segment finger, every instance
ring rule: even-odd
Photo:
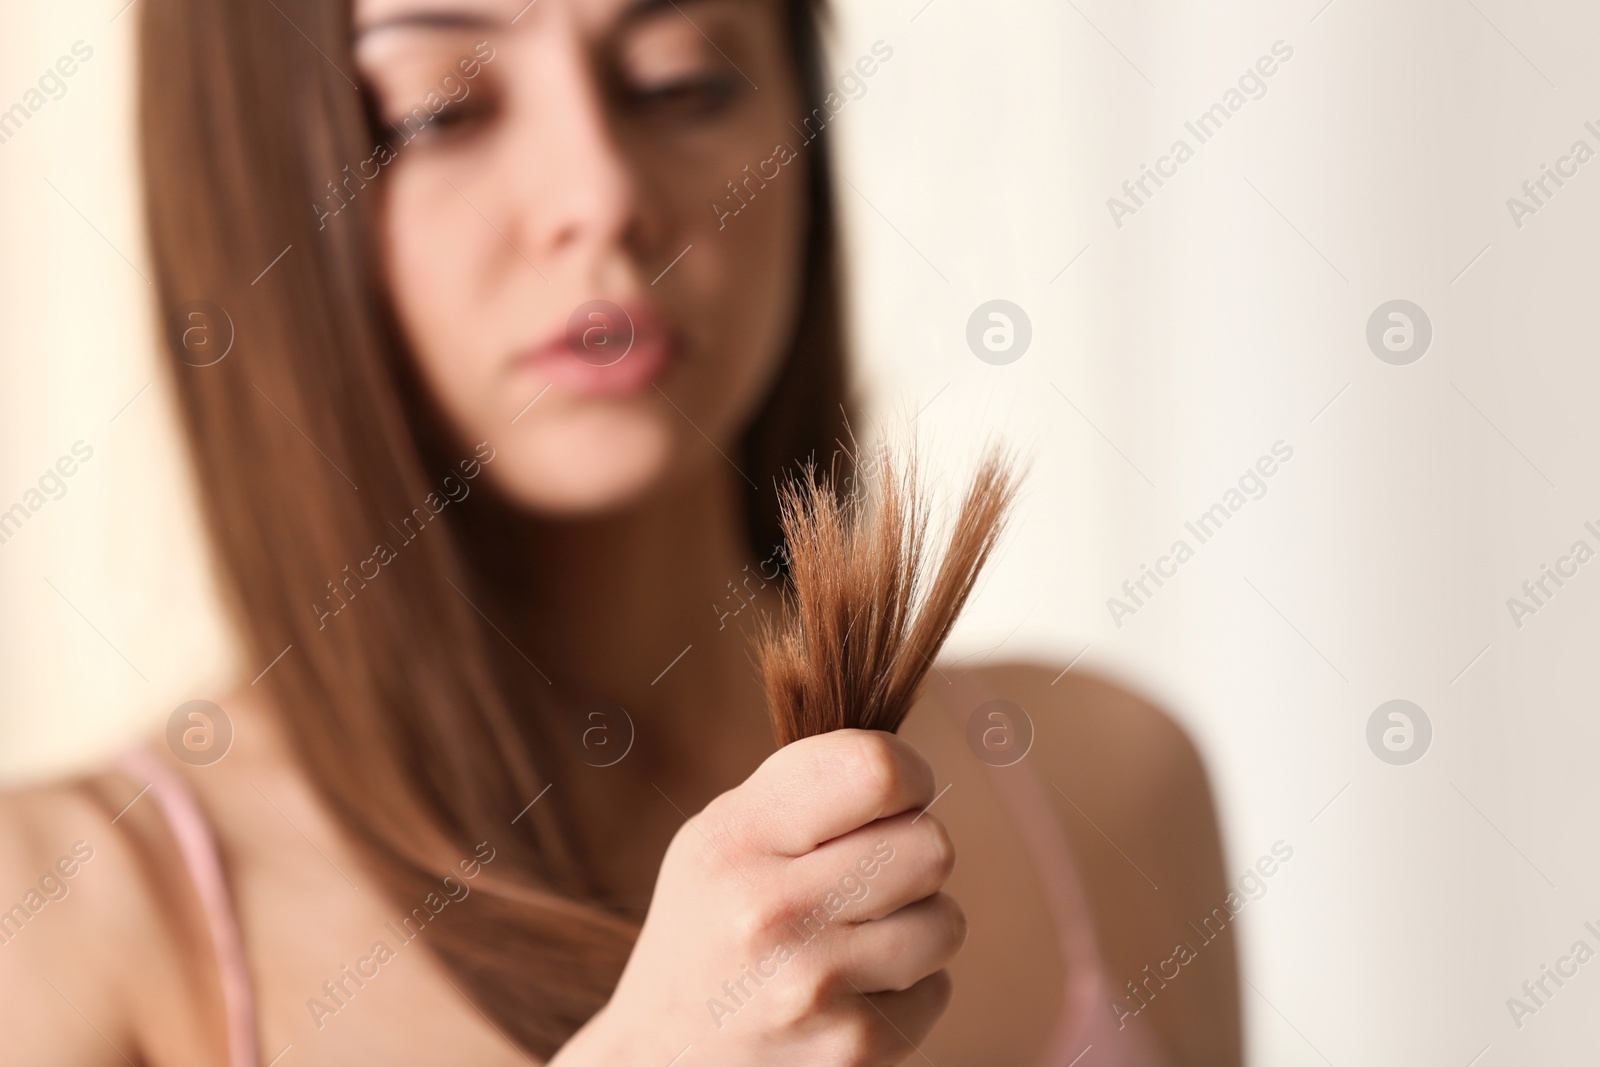
[[[853,992],[849,995],[865,1003],[863,1007],[872,1035],[873,1062],[900,1063],[919,1053],[919,1045],[925,1040],[949,1005],[954,988],[947,971],[940,969],[904,991],[875,993]]]
[[[744,845],[768,853],[794,857],[809,853],[818,845],[878,819],[927,806],[934,794],[934,774],[926,759],[907,742],[883,731],[840,730],[796,741],[770,756],[743,785],[717,799],[726,827],[734,827]]]
[[[790,887],[785,901],[793,912],[825,922],[857,923],[878,919],[940,890],[955,867],[955,848],[947,830],[934,814],[918,811],[875,821],[823,844],[809,854],[790,861],[784,873],[785,884]]]
[[[877,920],[853,926],[837,934],[826,946],[831,961],[856,990],[866,994],[905,991],[949,964],[963,946],[967,935],[967,919],[959,904],[947,894],[937,893]]]

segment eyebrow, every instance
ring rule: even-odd
[[[359,40],[377,32],[403,28],[450,30],[457,29],[484,29],[502,25],[502,19],[480,13],[439,10],[417,10],[379,20],[356,29],[355,38]]]
[[[468,12],[439,9],[421,9],[396,15],[357,28],[355,34],[356,41],[379,31],[405,28],[429,30],[450,30],[502,28],[513,23],[536,4],[538,0],[531,1],[515,15],[509,19],[477,12]],[[619,25],[626,25],[647,19],[668,10],[686,6],[699,6],[708,0],[631,0],[618,19]]]

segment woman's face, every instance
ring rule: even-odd
[[[580,516],[616,508],[707,463],[723,464],[778,369],[793,330],[799,291],[808,181],[803,137],[789,125],[804,118],[781,0],[355,0],[356,57],[389,149],[359,167],[364,179],[381,170],[381,256],[389,291],[425,383],[462,442],[490,441],[497,452],[487,474],[518,504],[549,515]]]

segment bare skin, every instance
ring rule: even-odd
[[[23,889],[79,839],[96,848],[65,900],[51,905],[0,953],[0,1017],[23,1062],[108,1065],[124,1062],[112,1045],[137,1062],[179,1067],[219,1062],[224,1050],[221,997],[205,928],[169,837],[147,798],[110,823],[139,785],[111,772],[77,785],[48,787],[9,796],[0,823],[0,883]],[[359,862],[286,756],[268,711],[242,697],[226,702],[241,729],[233,751],[212,769],[175,765],[204,799],[228,856],[258,996],[262,1053],[267,1060],[291,1044],[297,1063],[373,1062],[400,1064],[525,1062],[454,989],[420,945],[409,946],[345,1007],[318,1027],[306,1002],[379,939],[402,910],[366,885]],[[1112,983],[1136,980],[1227,895],[1209,797],[1195,752],[1167,717],[1114,686],[1073,672],[1052,688],[1045,668],[1009,664],[983,671],[991,691],[1029,708],[1040,731],[1025,764],[1072,797],[1045,786],[1091,899],[1099,946]],[[938,1024],[918,1047],[938,1065],[1036,1062],[1070,967],[1059,958],[1037,866],[935,689],[937,677],[904,733],[932,765],[939,788],[951,787],[935,806],[959,859],[944,889],[966,912],[967,942],[950,967],[954,995]],[[1212,944],[1130,1025],[1149,1025],[1180,1063],[1238,1063],[1237,1005],[1231,932]],[[636,874],[612,884],[618,898],[647,898],[657,862],[684,820],[659,794],[653,804],[601,811],[603,822],[635,825],[627,836],[601,831]],[[658,782],[680,807],[721,784],[686,767],[676,780]],[[771,750],[769,741],[747,753],[752,765]]]
[[[543,804],[563,805],[592,849],[605,900],[646,926],[614,999],[552,1064],[666,1063],[686,1043],[696,1048],[687,1064],[936,1062],[942,1066],[1036,1062],[1069,979],[1089,961],[1061,958],[1038,862],[997,791],[995,773],[1034,774],[1082,874],[1106,972],[1116,990],[1159,961],[1228,895],[1214,810],[1197,752],[1169,717],[1117,687],[1072,671],[1017,664],[980,670],[991,692],[1027,708],[1039,736],[1019,766],[991,772],[967,748],[953,666],[933,675],[901,739],[843,733],[774,752],[744,633],[777,599],[772,589],[724,629],[711,607],[730,581],[761,569],[743,535],[735,441],[780,363],[795,315],[807,161],[799,158],[723,231],[706,200],[747,163],[767,158],[799,105],[777,5],[766,0],[683,0],[682,6],[598,0],[357,0],[357,57],[379,112],[402,114],[469,53],[478,59],[466,110],[388,163],[380,250],[391,294],[422,376],[460,440],[496,446],[485,480],[538,521],[535,590],[507,636],[566,693],[604,692],[634,716],[635,744],[613,767],[571,762]],[[108,772],[0,797],[0,907],[10,907],[84,842],[65,896],[46,905],[0,947],[0,1033],[19,1063],[201,1065],[225,1058],[223,1001],[206,928],[174,844],[143,783]],[[512,1064],[528,1062],[456,989],[419,936],[330,1015],[308,1006],[412,906],[385,897],[295,764],[263,691],[245,685],[219,700],[237,727],[232,751],[208,768],[172,764],[197,793],[222,845],[255,988],[263,1063]],[[583,391],[524,358],[589,298],[612,299],[660,320],[675,352],[656,389]],[[1238,1063],[1238,1008],[1231,932],[1206,947],[1136,1018],[1184,1064]],[[784,924],[882,840],[894,849],[854,911],[720,1028],[705,1004]]]

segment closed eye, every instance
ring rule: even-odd
[[[468,135],[479,128],[492,117],[495,109],[494,103],[474,97],[448,104],[436,113],[430,113],[424,107],[386,119],[389,126],[408,143],[431,143],[457,139]]]
[[[644,117],[659,117],[692,120],[703,120],[715,117],[729,109],[740,95],[743,85],[738,79],[718,75],[672,81],[650,86],[635,87],[630,93],[634,109]]]

